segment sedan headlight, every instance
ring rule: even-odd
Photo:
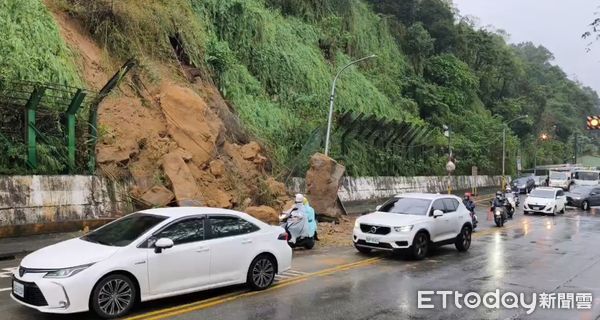
[[[407,225],[409,226],[404,226],[394,227],[394,231],[397,232],[409,232],[413,229],[413,225]]]
[[[54,271],[50,271],[43,277],[46,278],[67,278],[72,276],[86,269],[92,265],[94,264],[92,263],[93,264],[89,264],[73,267],[60,269],[52,270]]]

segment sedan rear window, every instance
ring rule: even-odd
[[[81,238],[83,240],[110,246],[117,246],[122,247],[128,245],[152,228],[167,218],[168,217],[155,215],[139,213],[134,213],[113,222],[101,228],[96,230]]]
[[[386,212],[400,214],[415,215],[419,215],[426,216],[432,200],[413,198],[394,198],[389,201],[385,204],[378,210],[381,212]]]

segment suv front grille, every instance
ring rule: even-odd
[[[362,245],[364,246],[375,247],[385,249],[391,249],[393,248],[391,244],[387,243],[378,243],[376,244],[368,243],[364,240],[359,240],[355,243],[358,245]]]
[[[24,298],[14,294],[13,295],[15,298],[25,303],[35,306],[47,306],[48,304],[44,296],[38,286],[34,283],[25,282],[16,280],[14,280],[24,285]]]
[[[380,235],[386,235],[390,233],[391,229],[390,227],[378,226],[371,225],[365,224],[360,224],[360,228],[363,233],[377,234]]]

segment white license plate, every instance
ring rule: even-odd
[[[24,297],[24,293],[25,289],[23,284],[19,283],[20,282],[13,281],[13,293],[18,296],[20,297]]]
[[[379,239],[375,237],[371,237],[367,236],[366,238],[366,242],[368,243],[375,244],[379,244]]]

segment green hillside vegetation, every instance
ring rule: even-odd
[[[57,26],[48,10],[40,0],[7,0],[0,2],[0,30],[2,30],[2,37],[0,37],[0,77],[12,80],[20,79],[25,80],[47,82],[77,86],[80,82],[75,66],[72,59],[72,55],[61,38]]]
[[[441,125],[450,125],[452,132],[452,147],[458,161],[458,174],[468,173],[474,164],[484,173],[499,173],[501,166],[501,138],[503,123],[523,114],[530,114],[528,120],[512,122],[508,134],[508,172],[514,172],[515,159],[520,149],[527,166],[532,166],[535,152],[539,164],[560,163],[572,159],[574,134],[580,133],[581,153],[596,153],[598,148],[583,132],[584,116],[598,111],[599,99],[594,91],[570,80],[559,67],[552,65],[552,54],[544,48],[528,43],[510,46],[502,33],[477,28],[467,20],[458,18],[446,0],[200,0],[180,1],[154,0],[143,1],[101,1],[61,0],[65,9],[85,23],[97,40],[115,56],[124,59],[134,54],[148,71],[152,71],[152,61],[177,64],[169,39],[177,36],[185,49],[188,63],[201,70],[214,82],[236,110],[247,129],[267,146],[279,172],[303,174],[310,153],[320,150],[327,114],[330,85],[335,73],[348,62],[372,54],[378,56],[346,70],[337,85],[336,116],[348,111],[427,126],[433,134],[426,143],[406,148],[400,145],[377,148],[367,139],[358,135],[341,145],[340,131],[333,133],[332,156],[345,164],[350,175],[423,175],[444,174],[444,164],[447,160],[447,142],[442,134]],[[541,133],[550,133],[550,141],[538,141]]]

